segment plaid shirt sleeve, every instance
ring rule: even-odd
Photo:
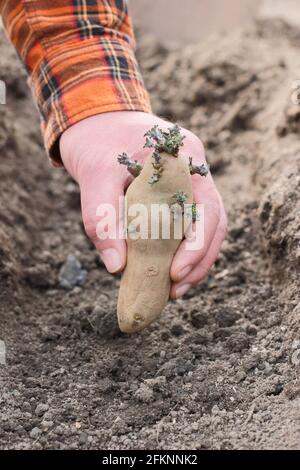
[[[36,103],[41,117],[41,125],[46,147],[54,165],[62,165],[59,150],[59,138],[67,128],[79,121],[93,115],[106,112],[127,110],[151,112],[149,100],[134,54],[135,44],[131,22],[128,12],[126,0],[0,0],[0,10],[7,33],[26,67]]]

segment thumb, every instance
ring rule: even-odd
[[[127,248],[123,233],[123,225],[124,189],[121,181],[112,177],[108,181],[101,178],[92,176],[89,180],[80,184],[81,192],[81,198],[82,214],[85,230],[88,236],[94,244],[99,253],[102,260],[110,273],[115,273],[123,270],[126,264]]]

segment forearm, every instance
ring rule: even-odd
[[[62,133],[72,125],[90,116],[106,112],[129,110],[150,112],[149,98],[143,83],[134,54],[134,38],[130,18],[128,14],[126,1],[107,0],[77,1],[77,7],[72,0],[0,0],[0,9],[6,30],[28,72],[35,101],[41,116],[41,124],[47,150],[55,164],[61,164],[58,141]]]

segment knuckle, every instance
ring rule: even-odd
[[[184,135],[185,133],[186,139],[186,144],[189,148],[190,151],[194,154],[194,158],[196,159],[200,157],[201,161],[205,155],[205,150],[204,146],[202,142],[195,134],[188,130],[185,130]]]
[[[208,274],[210,270],[211,266],[212,265],[210,265],[203,267],[203,268],[196,271],[195,272],[191,277],[190,280],[191,284],[195,286],[196,285],[200,283]]]
[[[92,217],[88,215],[89,216],[83,216],[83,223],[85,231],[88,237],[94,242],[97,240],[97,224],[96,220]]]

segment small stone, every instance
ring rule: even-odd
[[[191,314],[191,318],[190,320],[192,325],[196,328],[203,328],[205,324],[206,326],[207,320],[207,316],[206,314],[195,311],[192,311]]]
[[[212,339],[212,335],[206,328],[202,328],[198,330],[198,331],[191,335],[187,337],[186,341],[187,345],[189,343],[193,345],[205,345]]]
[[[65,431],[65,429],[64,425],[59,425],[55,428],[55,432],[56,434],[61,436],[64,435]]]
[[[146,403],[148,403],[152,401],[154,396],[153,394],[153,390],[148,386],[144,384],[141,384],[141,385],[137,391],[135,393],[135,398],[136,398],[140,401]]]
[[[242,332],[238,333],[237,333],[229,338],[227,341],[227,345],[229,349],[233,352],[240,352],[249,347],[250,342],[248,336]]]
[[[104,393],[108,393],[112,391],[113,387],[113,383],[109,378],[105,377],[105,378],[99,380],[98,385],[100,391]]]
[[[105,299],[102,306],[98,305],[93,309],[90,320],[94,326],[96,332],[98,336],[107,339],[112,339],[121,335],[116,316],[112,310],[106,305],[107,299]]]
[[[43,420],[41,423],[41,427],[46,430],[52,427],[53,425],[53,421]]]
[[[75,295],[82,293],[82,288],[78,286],[77,286],[72,290],[72,294],[76,294]]]
[[[227,309],[229,310],[224,310],[217,312],[216,317],[215,317],[217,322],[219,326],[224,328],[233,326],[235,323],[240,317],[240,315],[234,311]]]
[[[261,358],[259,354],[255,353],[244,359],[244,368],[245,372],[247,372],[256,368],[257,368],[261,360]]]
[[[66,262],[64,264],[61,268],[59,274],[59,283],[62,288],[68,289],[72,289],[76,286],[81,286],[85,283],[87,275],[87,271],[83,270],[80,262],[75,256],[70,254],[67,258]]]
[[[38,404],[35,410],[35,414],[40,417],[43,416],[46,411],[48,411],[49,407],[47,404]]]
[[[245,380],[246,377],[246,373],[243,371],[238,371],[236,375],[236,382],[239,383]]]
[[[183,327],[179,324],[174,324],[171,328],[171,334],[178,337],[179,336],[181,336],[184,332],[184,331]]]
[[[254,336],[258,335],[257,334],[257,327],[254,325],[249,325],[246,327],[246,331],[247,335]]]
[[[41,431],[38,427],[34,427],[30,432],[29,434],[31,438],[35,439],[40,436],[41,432]]]
[[[166,377],[164,376],[160,376],[153,378],[149,379],[145,379],[145,385],[151,389],[158,391],[166,384]]]
[[[191,429],[196,432],[197,431],[199,430],[199,423],[195,422],[191,424]]]
[[[124,419],[122,419],[119,415],[115,420],[113,425],[114,431],[116,431],[119,433],[117,434],[125,433],[127,428],[127,425]]]
[[[216,405],[213,406],[211,411],[212,415],[218,415],[220,412],[220,410],[218,406]]]
[[[23,407],[22,405],[23,412],[31,412],[31,406],[29,402],[25,401],[24,403],[23,401]]]
[[[295,349],[293,350],[300,348],[300,341],[298,340],[294,340],[292,344],[292,349]]]
[[[81,433],[79,438],[79,442],[82,446],[83,445],[87,442],[88,436],[86,433]]]

